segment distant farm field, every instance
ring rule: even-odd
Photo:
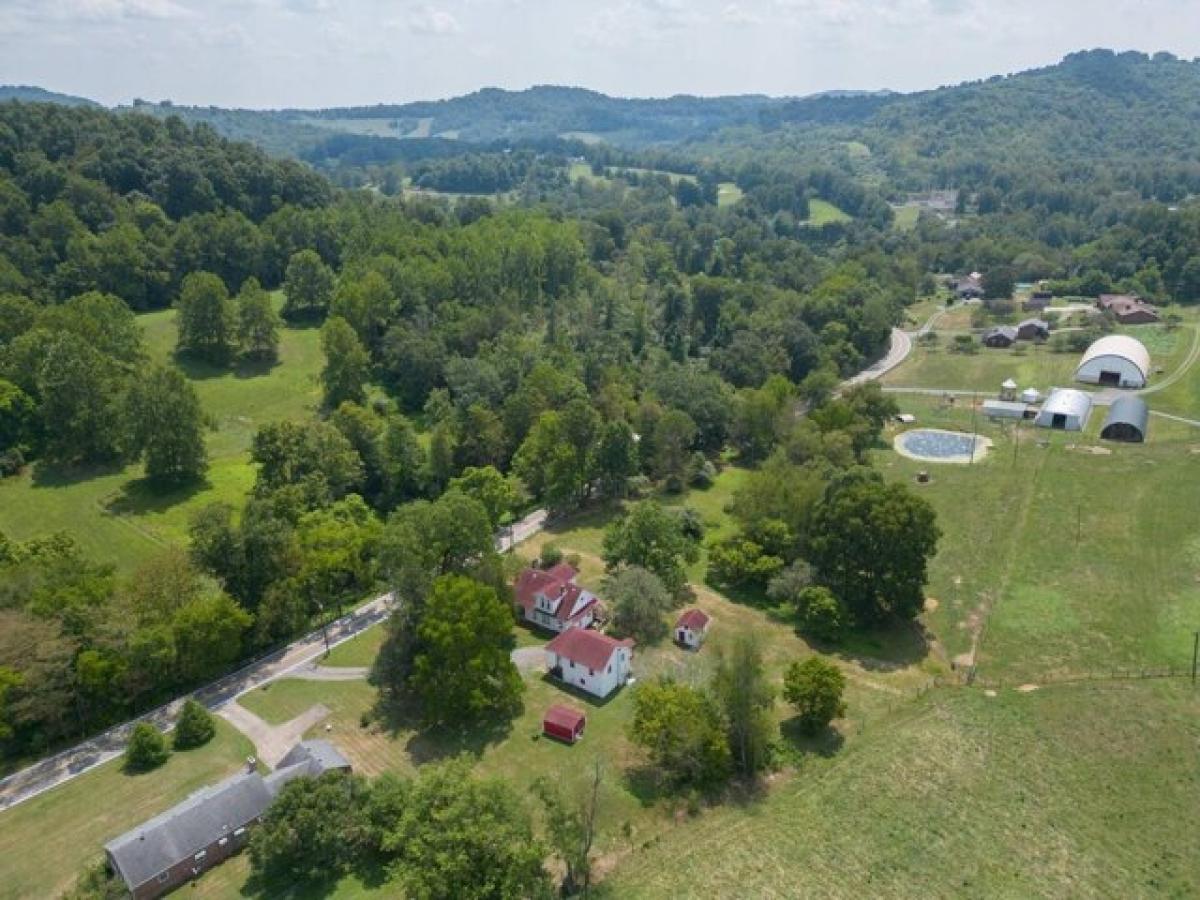
[[[17,541],[56,531],[69,531],[95,560],[114,563],[125,572],[166,546],[185,542],[190,513],[204,504],[220,499],[238,505],[253,483],[254,475],[248,452],[254,432],[265,422],[310,417],[320,400],[319,372],[323,363],[317,328],[282,329],[279,361],[275,366],[218,368],[192,361],[179,362],[216,426],[207,439],[210,458],[209,472],[204,483],[167,494],[150,492],[141,480],[140,465],[111,470],[54,468],[36,465],[19,477],[0,481],[0,531]],[[148,354],[157,362],[172,362],[176,330],[174,309],[141,315]]]
[[[826,224],[851,221],[852,217],[835,205],[827,201],[817,198],[809,200],[810,213],[806,223],[814,227],[819,227]]]

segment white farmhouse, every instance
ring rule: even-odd
[[[514,588],[515,598],[524,619],[530,623],[551,631],[560,632],[573,628],[588,628],[593,622],[599,605],[598,598],[575,582],[578,572],[574,567],[566,563],[561,563],[548,570],[530,568],[523,571],[517,579]]]
[[[545,646],[548,672],[563,682],[601,698],[606,697],[627,681],[630,675],[634,642],[628,639],[619,641],[595,631],[579,628],[571,628],[562,632]]]

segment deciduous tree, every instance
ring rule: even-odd
[[[519,710],[524,686],[519,673],[510,658],[512,613],[492,589],[466,577],[449,575],[435,581],[416,630],[420,648],[414,660],[410,687],[420,701],[422,718],[429,724],[467,725],[482,718],[511,716]]]
[[[124,766],[127,772],[136,773],[149,771],[163,764],[169,756],[170,752],[163,735],[154,725],[147,722],[139,722],[133,726],[124,754]]]
[[[845,705],[842,699],[846,678],[839,668],[817,656],[812,656],[802,661],[795,661],[789,667],[785,675],[784,686],[784,698],[796,708],[801,728],[806,733],[811,735],[820,733],[834,719],[845,714]]]

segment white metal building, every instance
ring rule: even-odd
[[[1146,348],[1140,341],[1126,335],[1108,335],[1094,342],[1085,353],[1076,371],[1075,377],[1078,382],[1124,388],[1141,388],[1145,386],[1150,374],[1150,357]]]
[[[1092,397],[1088,393],[1073,389],[1054,389],[1035,418],[1035,425],[1048,428],[1072,431],[1081,431],[1086,425],[1092,411]]]

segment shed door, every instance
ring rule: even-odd
[[[1101,370],[1099,380],[1099,384],[1107,386],[1120,386],[1121,377],[1119,372]]]

